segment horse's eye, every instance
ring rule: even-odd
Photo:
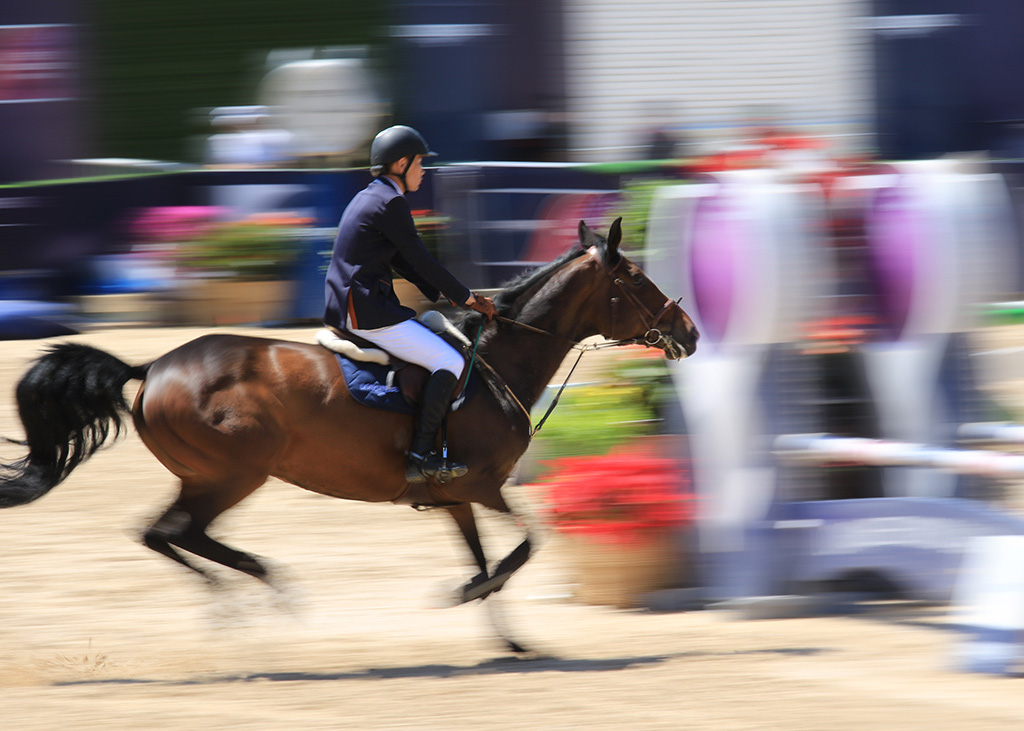
[[[638,272],[632,276],[632,285],[635,287],[639,287],[645,282],[645,277],[642,273]]]

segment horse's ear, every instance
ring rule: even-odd
[[[584,220],[580,220],[578,227],[578,235],[580,244],[583,249],[589,248],[593,243],[593,233]]]
[[[622,217],[617,217],[611,225],[607,240],[607,249],[610,257],[614,257],[621,242],[622,236]]]

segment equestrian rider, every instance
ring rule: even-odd
[[[414,318],[415,312],[400,303],[392,283],[394,272],[416,285],[426,298],[435,303],[441,294],[453,302],[475,309],[490,318],[497,314],[492,299],[473,293],[430,254],[418,234],[405,193],[417,191],[423,179],[423,157],[435,156],[417,130],[400,124],[381,131],[372,142],[370,156],[373,181],[353,198],[342,215],[325,283],[326,296],[325,325],[347,330],[403,360],[425,367],[431,375],[424,386],[416,416],[412,441],[407,455],[406,478],[408,482],[422,482],[442,476],[460,477],[468,471],[465,465],[445,460],[433,450],[439,429],[465,365],[462,354]]]

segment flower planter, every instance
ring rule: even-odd
[[[583,533],[563,534],[561,539],[568,562],[575,578],[574,596],[587,604],[614,606],[618,608],[634,608],[643,606],[643,596],[650,593],[679,586],[680,560],[676,537],[670,529],[654,529],[638,533],[627,542],[608,542]]]
[[[642,606],[644,594],[685,585],[688,565],[685,536],[692,527],[693,506],[687,466],[673,447],[673,437],[637,440],[606,455],[557,459],[546,484],[549,519],[559,537],[576,583],[576,596],[585,603],[609,605],[622,608]]]
[[[174,307],[173,319],[189,325],[237,325],[269,322],[286,319],[294,283],[286,280],[271,280],[249,281],[211,278],[191,280],[181,291]]]
[[[311,220],[288,213],[274,212],[255,214],[239,220],[224,219],[229,212],[215,207],[172,207],[143,208],[132,225],[136,250],[167,270],[177,286],[167,293],[165,320],[172,322],[199,325],[230,325],[268,322],[287,318],[292,304],[291,293],[295,283],[286,279],[307,245],[306,236]]]

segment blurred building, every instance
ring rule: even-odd
[[[308,0],[285,8],[275,0],[155,3],[144,0],[12,0],[0,9],[0,180],[52,177],[52,161],[86,156],[186,161],[198,110],[263,103],[259,88],[278,58],[338,59],[344,49],[363,48],[358,61],[375,87],[361,97],[377,100],[365,112],[418,126],[448,162],[485,160],[607,162],[646,157],[652,130],[666,140],[685,140],[673,155],[700,155],[744,142],[753,109],[771,109],[778,122],[794,132],[827,139],[833,149],[897,159],[932,157],[950,152],[988,150],[1011,157],[1024,154],[1024,47],[1017,41],[1024,24],[1024,7],[1016,0],[644,0],[620,4],[562,0],[395,0],[372,4],[354,0]],[[353,116],[361,107],[351,98],[305,97]],[[360,164],[360,147],[339,156],[319,155],[318,164]]]
[[[1024,28],[1024,6],[1017,0],[689,0],[673,3],[643,0],[621,5],[563,1],[566,105],[573,159],[599,161],[629,158],[636,131],[650,127],[647,110],[654,106],[678,110],[670,124],[702,152],[743,141],[748,110],[770,108],[781,123],[801,133],[826,138],[838,152],[869,152],[888,159],[921,159],[952,152],[990,150],[998,155],[1018,157],[1024,154],[1024,46],[1018,40]]]
[[[563,26],[566,10],[564,0],[497,0],[490,2],[467,2],[463,0],[396,0],[395,23],[390,29],[396,118],[414,125],[448,161],[564,159],[565,141],[562,126],[567,98],[565,82],[566,39]]]
[[[804,132],[833,137],[848,146],[867,144],[872,128],[872,36],[862,20],[871,10],[864,0],[684,0],[672,3],[654,0],[615,4],[571,0],[471,3],[449,0],[401,0],[396,7],[398,20],[391,33],[397,47],[396,104],[399,116],[422,128],[437,147],[456,160],[559,160],[597,162],[644,158],[652,126],[666,139],[685,139],[690,145],[673,153],[703,152],[741,141],[751,107],[773,107],[787,124],[798,124]]]
[[[922,159],[953,151],[987,150],[997,157],[1024,157],[1024,47],[1019,40],[1024,27],[1024,5],[1017,0],[874,0],[864,24],[872,40],[875,127],[878,147],[884,158]]]
[[[92,130],[87,107],[88,92],[85,75],[87,35],[81,4],[72,0],[24,0],[0,3],[0,183],[60,175],[65,172],[54,161],[83,157],[88,153]]]

